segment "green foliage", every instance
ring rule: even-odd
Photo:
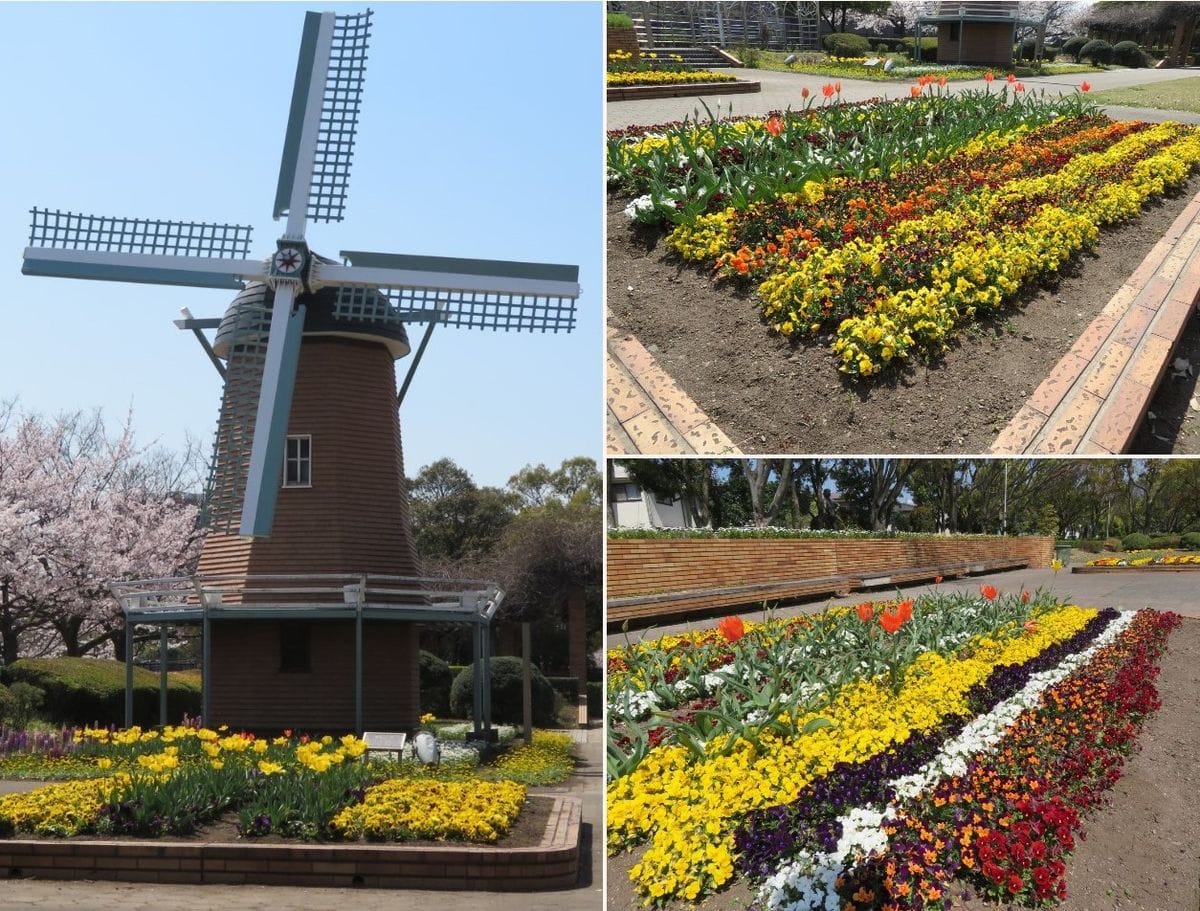
[[[1062,53],[1071,55],[1077,64],[1081,58],[1081,52],[1085,46],[1089,44],[1090,39],[1087,36],[1077,35],[1069,38],[1065,41],[1061,47]]]
[[[1151,540],[1148,535],[1140,533],[1131,533],[1122,538],[1121,543],[1122,549],[1128,551],[1145,549],[1149,548],[1151,544]]]
[[[0,721],[5,721],[11,728],[24,730],[35,717],[45,701],[45,692],[38,687],[22,681],[16,681],[7,690],[8,707],[4,707],[4,699],[0,697]]]
[[[521,659],[507,656],[491,658],[491,693],[493,722],[523,723],[523,672]],[[555,690],[537,667],[532,668],[532,694],[533,724],[544,727],[555,724]],[[473,716],[474,667],[467,667],[453,681],[450,697],[450,710],[455,717],[468,718]]]
[[[1180,536],[1169,534],[1158,534],[1150,536],[1150,547],[1157,549],[1170,549],[1177,548],[1180,544]]]
[[[634,27],[634,22],[632,18],[626,14],[615,12],[608,12],[606,15],[606,26],[609,28],[630,28]]]
[[[936,57],[937,45],[937,39],[933,37],[920,39],[921,56],[923,60],[929,60]],[[916,60],[916,39],[912,37],[904,37],[901,43],[904,51],[911,59]]]
[[[1107,537],[1103,543],[1103,550],[1108,551],[1115,552],[1121,549],[1121,542],[1119,538],[1113,537]]]
[[[826,50],[831,56],[842,57],[858,57],[866,55],[870,50],[870,41],[865,37],[851,33],[839,33],[835,32],[827,35],[823,38],[823,44]]]
[[[47,721],[57,724],[110,726],[123,724],[124,717],[125,666],[123,662],[104,659],[63,657],[43,659],[22,659],[6,668],[6,678],[14,683],[28,683],[46,693],[42,714]],[[159,674],[144,669],[134,668],[134,723],[148,727],[158,722]],[[199,715],[201,704],[199,685],[191,680],[172,674],[168,684],[168,713],[170,719],[178,721],[184,714]]]
[[[450,709],[450,692],[453,679],[450,666],[439,657],[422,649],[419,656],[420,708],[422,714],[431,713],[440,718],[448,716]]]
[[[1097,65],[1105,65],[1111,63],[1113,58],[1113,46],[1108,42],[1101,39],[1094,39],[1085,44],[1079,53],[1079,59],[1087,60]]]
[[[1200,532],[1187,532],[1180,536],[1180,545],[1185,548],[1193,550],[1200,549]]]
[[[1037,533],[1041,535],[1050,535],[1054,536],[1058,535],[1060,522],[1057,510],[1052,503],[1045,503],[1039,511],[1036,526]]]
[[[10,726],[16,728],[23,728],[25,725],[18,725],[12,721],[15,712],[16,704],[16,700],[7,686],[0,684],[0,726]]]
[[[758,48],[747,46],[734,48],[733,52],[734,56],[743,63],[746,67],[757,68],[761,61],[762,52]]]
[[[827,531],[771,527],[732,527],[712,529],[699,528],[685,529],[609,529],[608,540],[663,539],[833,539],[843,538],[864,539],[900,539],[941,538],[940,534],[913,532],[898,532],[854,530]],[[995,537],[987,535],[958,534],[959,538]]]
[[[1134,41],[1126,40],[1118,43],[1112,47],[1112,61],[1119,65],[1134,68],[1141,68],[1149,66],[1149,57]]]
[[[1028,37],[1019,43],[1017,50],[1017,54],[1020,59],[1027,60],[1034,60],[1036,55],[1037,43],[1036,37]]]

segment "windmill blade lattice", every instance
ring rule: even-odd
[[[322,42],[322,13],[307,13],[277,188],[274,215],[276,219],[289,214],[297,183],[310,160],[306,216],[315,221],[330,222],[343,220],[365,72],[372,11],[368,10],[361,14],[333,16],[331,32]],[[307,147],[302,138],[309,97],[322,104],[314,145]],[[313,94],[317,82],[321,87]]]

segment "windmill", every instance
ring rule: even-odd
[[[371,23],[371,11],[356,15],[306,13],[273,210],[287,224],[268,257],[251,257],[251,229],[242,225],[100,216],[34,208],[23,274],[226,289],[239,292],[222,319],[195,319],[187,312],[177,326],[194,332],[225,382],[207,498],[210,529],[194,587],[198,604],[143,587],[123,602],[130,620],[203,620],[206,629],[205,694],[215,718],[254,727],[331,724],[311,713],[297,718],[317,677],[264,694],[262,680],[238,679],[237,666],[251,654],[275,653],[281,671],[320,675],[320,646],[346,634],[331,622],[344,614],[328,604],[331,592],[355,609],[356,727],[363,728],[363,619],[371,620],[371,596],[387,620],[454,619],[463,615],[465,595],[455,609],[437,607],[447,601],[397,581],[418,575],[408,530],[398,411],[435,326],[513,331],[568,332],[574,327],[579,272],[575,266],[352,251],[331,260],[312,251],[304,235],[309,222],[342,222],[345,212]],[[415,634],[380,627],[364,646],[385,648],[376,661],[415,685]],[[401,389],[396,392],[394,361],[411,353],[406,329],[412,323],[426,326]],[[472,588],[474,603],[494,612],[498,592]],[[256,709],[238,702],[233,692],[257,688]],[[300,637],[294,621],[330,623]],[[242,620],[236,630],[221,622],[208,635],[210,619]],[[370,576],[388,580],[371,588]],[[413,718],[411,706],[396,717]]]

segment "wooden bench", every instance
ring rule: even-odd
[[[1075,453],[1084,454],[1116,454],[1128,452],[1200,297],[1200,194],[1196,195],[1166,233],[991,445],[991,453],[1016,454]]]
[[[609,328],[607,338],[606,409],[606,450],[611,453],[670,455],[685,454],[736,454],[740,451],[724,433],[668,375],[634,336]]]

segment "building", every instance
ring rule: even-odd
[[[618,462],[610,460],[608,480],[608,519],[610,528],[684,528],[697,527],[685,498],[660,496],[644,489],[632,480],[627,468]]]
[[[961,64],[1006,67],[1011,66],[1018,28],[1025,26],[1038,28],[1039,41],[1044,38],[1044,20],[1019,17],[1017,4],[1001,0],[973,0],[969,2],[956,2],[951,0],[939,4],[937,15],[916,17],[915,34],[920,37],[923,26],[937,25],[937,64]],[[916,59],[920,59],[919,40]]]

